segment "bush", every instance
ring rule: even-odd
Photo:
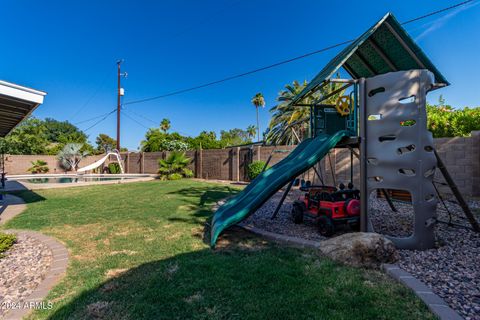
[[[433,134],[434,138],[443,137],[469,137],[472,131],[480,130],[480,108],[470,108],[466,107],[462,109],[455,109],[450,106],[434,105],[427,105],[428,124],[428,128]]]
[[[46,162],[42,160],[31,161],[32,167],[26,170],[34,174],[41,173],[45,173],[49,172],[49,169]]]
[[[181,174],[177,173],[173,173],[167,176],[168,181],[169,180],[179,180],[183,178],[183,176]]]
[[[16,236],[12,234],[10,234],[0,233],[0,258],[3,257],[3,253],[7,251],[16,241]]]
[[[180,179],[184,177],[192,177],[193,175],[192,170],[188,169],[187,166],[190,162],[191,159],[187,157],[184,152],[171,152],[166,159],[159,159],[159,168],[158,172],[162,180],[176,180]]]
[[[266,162],[262,161],[253,161],[252,163],[248,165],[247,170],[247,174],[250,180],[254,180],[262,171],[264,167],[266,164]]]
[[[114,162],[113,162],[108,165],[108,169],[111,174],[120,174],[121,172],[120,165],[118,163]]]

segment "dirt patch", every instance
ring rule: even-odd
[[[129,270],[125,268],[120,268],[118,269],[111,269],[107,271],[106,276],[106,277],[110,279],[111,278],[116,278],[122,275]]]
[[[129,250],[120,250],[118,251],[113,251],[108,254],[111,255],[117,255],[122,254],[130,256],[134,255],[138,253],[137,251]]]
[[[113,281],[109,282],[108,282],[101,287],[100,290],[101,292],[106,293],[111,292],[117,290],[120,286],[119,284]]]
[[[264,239],[255,236],[239,227],[233,227],[229,229],[219,237],[216,246],[216,251],[241,250],[256,251],[265,249],[269,246],[269,242]]]

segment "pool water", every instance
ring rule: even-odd
[[[35,184],[60,183],[78,183],[87,182],[110,181],[132,179],[136,177],[44,177],[38,178],[22,179],[15,179],[21,182],[22,181]]]

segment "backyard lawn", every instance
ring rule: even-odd
[[[68,247],[71,257],[67,275],[46,298],[54,303],[54,309],[35,312],[31,318],[72,319],[322,319],[434,319],[425,306],[406,289],[387,278],[380,272],[346,268],[321,257],[312,251],[283,248],[266,242],[239,231],[232,231],[220,241],[218,250],[213,251],[203,242],[204,224],[211,215],[210,207],[216,201],[237,191],[232,187],[195,181],[159,181],[74,188],[44,190],[19,193],[29,204],[26,211],[8,223],[4,228],[39,230],[60,240]]]

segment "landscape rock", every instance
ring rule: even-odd
[[[393,263],[398,260],[398,255],[395,247],[393,243],[382,235],[375,233],[356,232],[344,234],[321,242],[320,249],[322,253],[334,260],[355,267],[379,268],[382,263]]]

